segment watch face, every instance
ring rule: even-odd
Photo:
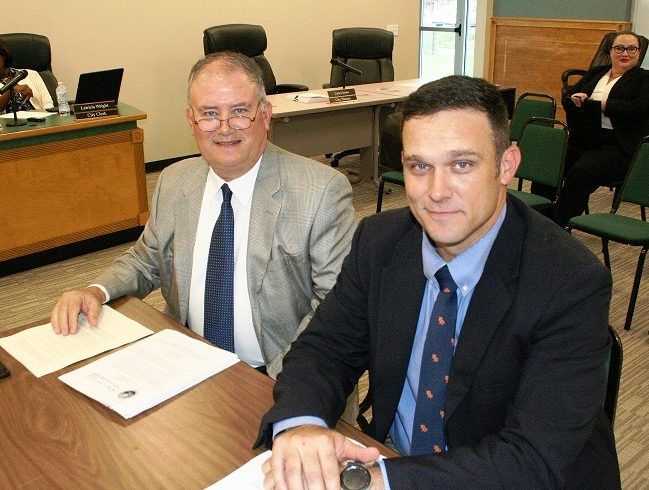
[[[344,490],[368,490],[371,480],[370,474],[363,464],[355,462],[348,462],[341,472],[340,477],[341,488]]]

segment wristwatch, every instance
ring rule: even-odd
[[[342,490],[368,490],[371,483],[371,476],[369,470],[360,462],[351,460],[344,462],[340,475],[340,484]]]

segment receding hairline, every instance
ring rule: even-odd
[[[219,75],[224,78],[236,73],[242,73],[250,83],[254,85],[261,101],[266,102],[266,94],[261,72],[254,62],[245,56],[238,53],[228,52],[212,53],[197,61],[191,68],[188,78],[187,93],[186,93],[188,104],[191,105],[190,94],[195,81],[205,74],[209,74],[213,70],[217,70]]]

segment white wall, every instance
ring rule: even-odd
[[[263,25],[267,33],[269,46],[266,54],[272,65],[278,82],[303,83],[317,89],[329,79],[332,29],[352,26],[384,27],[389,24],[399,24],[399,35],[395,41],[394,60],[396,78],[405,79],[418,76],[419,0],[330,0],[325,2],[288,0],[240,0],[236,1],[200,0],[175,1],[167,0],[32,0],[24,3],[10,15],[2,15],[1,32],[33,32],[47,35],[52,43],[54,74],[67,85],[70,94],[75,94],[79,73],[123,66],[125,71],[120,100],[146,112],[149,118],[139,124],[145,130],[145,161],[152,161],[196,153],[195,145],[184,120],[186,80],[191,65],[203,55],[202,31],[212,25],[231,23],[251,23]]]
[[[633,31],[644,36],[649,38],[649,0],[635,0],[633,6],[632,19]],[[645,56],[642,67],[649,70],[649,56]]]

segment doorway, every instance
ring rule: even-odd
[[[419,76],[428,79],[437,79],[448,75],[457,74],[472,76],[474,64],[476,19],[477,0],[421,0],[420,49]]]

